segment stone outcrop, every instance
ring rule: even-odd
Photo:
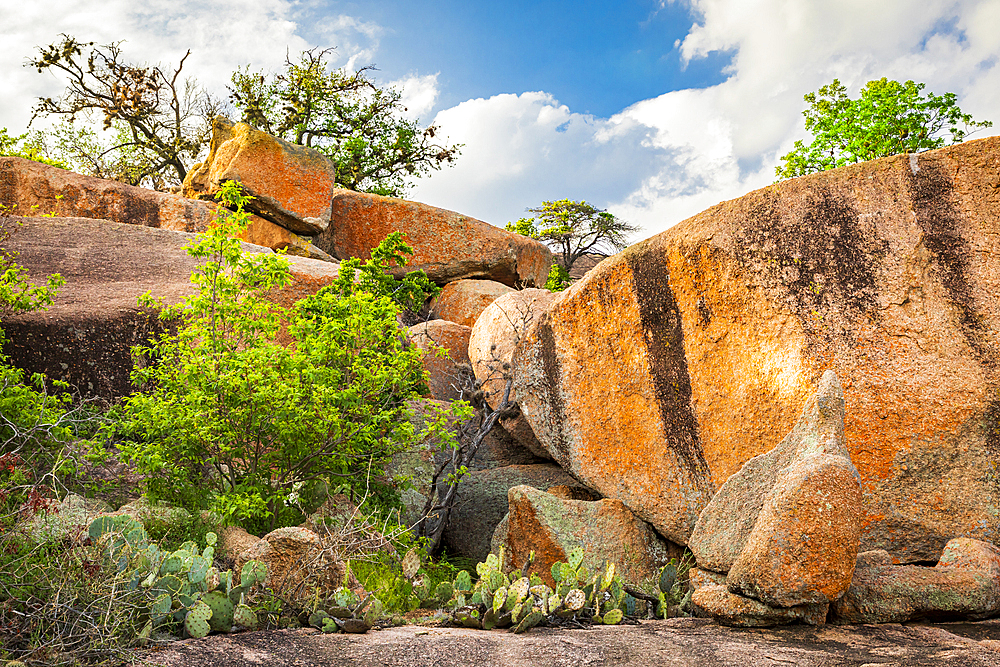
[[[267,574],[264,585],[287,599],[294,600],[312,599],[319,592],[320,596],[331,593],[343,584],[347,576],[347,586],[353,590],[361,587],[345,563],[337,558],[335,550],[326,546],[315,532],[301,527],[288,527],[274,530],[236,556],[233,571],[238,573],[248,560],[259,560],[267,566]]]
[[[197,201],[174,194],[136,187],[115,181],[86,176],[34,161],[13,157],[0,157],[0,204],[6,214],[29,217],[48,216],[89,218],[183,232],[202,232],[218,218],[218,205],[212,201]],[[278,250],[285,249],[288,254],[332,261],[332,257],[311,244],[309,237],[300,236],[274,223],[257,216],[251,216],[248,227],[239,237],[245,242]]]
[[[899,155],[785,181],[718,205],[604,261],[571,287],[528,333],[514,354],[517,399],[537,438],[562,466],[604,495],[618,498],[669,538],[685,543],[700,513],[719,486],[753,457],[770,450],[791,430],[823,371],[831,367],[846,383],[845,443],[860,475],[864,500],[862,549],[885,548],[897,562],[936,561],[946,541],[957,534],[992,541],[1000,540],[1000,481],[994,466],[1000,455],[1000,309],[994,296],[1000,289],[1000,256],[994,245],[1000,223],[1000,200],[995,195],[1000,172],[1000,136],[913,155]]]
[[[333,199],[330,227],[313,240],[316,246],[338,259],[353,257],[368,258],[372,250],[391,232],[401,231],[414,252],[406,267],[394,269],[393,273],[399,277],[409,271],[422,270],[436,283],[443,284],[465,278],[494,280],[510,286],[539,286],[545,284],[551,262],[551,251],[538,241],[506,231],[470,217],[424,204],[376,195],[349,191],[338,191]]]
[[[490,280],[480,280],[464,279],[448,283],[432,303],[430,312],[432,316],[451,321],[470,327],[474,326],[481,313],[500,296],[515,291],[509,286]]]
[[[890,554],[882,550],[864,553],[859,556],[852,584],[846,594],[832,606],[833,621],[839,623],[899,623],[922,618],[937,620],[977,620],[1000,615],[1000,549],[991,544],[968,538],[956,538],[948,542],[938,563],[933,567],[909,565],[894,566]]]
[[[958,626],[920,624],[840,627],[830,625],[821,629],[800,625],[754,630],[721,627],[707,618],[673,618],[630,625],[596,626],[585,632],[537,629],[521,634],[407,624],[364,634],[326,634],[310,629],[208,635],[205,639],[169,643],[139,663],[144,667],[243,667],[247,665],[267,665],[271,667],[301,667],[303,663],[347,667],[466,667],[471,664],[508,665],[599,665],[603,667],[853,667],[869,666],[900,667],[997,667],[1000,663],[1000,652],[990,647],[999,644],[1000,628],[988,622]]]
[[[702,513],[688,543],[700,567],[727,574],[729,591],[778,607],[835,602],[848,588],[855,565],[861,531],[861,494],[859,480],[844,443],[844,396],[834,371],[825,372],[817,395],[806,403],[800,422],[774,449],[747,462],[740,471],[729,478]]]
[[[491,552],[491,543],[495,530],[508,512],[508,491],[514,487],[523,486],[541,490],[558,485],[580,487],[579,483],[558,467],[550,464],[512,465],[469,472],[460,482],[455,503],[441,541],[448,554],[465,556],[480,562]]]
[[[409,341],[424,351],[423,364],[428,374],[428,384],[431,398],[439,400],[459,400],[462,396],[463,377],[470,379],[468,347],[471,328],[454,322],[440,319],[417,324],[409,328],[407,335]],[[445,348],[448,355],[443,357],[437,355],[434,346]]]
[[[37,283],[58,272],[68,281],[58,292],[52,306],[45,311],[18,314],[3,321],[8,340],[6,350],[15,365],[33,372],[44,372],[49,378],[63,379],[87,394],[113,398],[131,393],[132,348],[163,329],[155,312],[138,307],[138,298],[147,292],[172,304],[193,292],[190,276],[199,262],[183,249],[193,239],[193,234],[97,220],[76,218],[25,218],[8,242],[8,248],[19,253],[18,262],[26,268],[29,278]],[[298,257],[288,257],[293,282],[269,298],[285,307],[336,279],[339,264]],[[245,244],[244,251],[250,253],[271,252],[266,248]]]
[[[771,627],[796,623],[804,623],[810,625],[825,625],[829,607],[828,603],[805,604],[788,607],[772,607],[757,600],[733,593],[728,590],[724,576],[713,572],[692,568],[689,572],[691,592],[689,610],[695,617],[712,618],[722,625],[733,627]]]
[[[192,168],[184,184],[185,194],[200,196],[213,196],[224,182],[230,180],[238,182],[245,193],[255,197],[247,205],[247,209],[295,233],[314,235],[326,230],[330,223],[331,200],[340,189],[336,184],[336,167],[319,151],[284,141],[243,123],[233,125],[223,118],[216,118],[213,125],[213,138],[209,155],[205,162]]]
[[[557,561],[567,562],[569,552],[579,547],[584,549],[584,565],[593,573],[603,561],[615,562],[617,574],[628,583],[646,582],[655,578],[658,569],[672,558],[680,556],[682,549],[661,539],[649,524],[639,519],[618,500],[604,499],[596,501],[568,500],[524,484],[508,490],[509,514],[493,541],[495,547],[503,546],[509,568],[524,568],[532,551],[536,557],[530,571],[537,572],[548,585],[555,587],[550,568]]]
[[[503,366],[511,362],[514,350],[520,339],[537,319],[555,303],[559,295],[544,289],[530,288],[501,295],[481,313],[471,333],[468,351],[473,370],[485,393],[486,401],[495,408],[502,398],[506,383],[503,376],[511,371],[504,371]],[[541,458],[552,459],[551,455],[539,442],[527,420],[522,415],[502,420],[502,427],[533,453]]]

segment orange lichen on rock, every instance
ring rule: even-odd
[[[797,411],[824,370],[831,368],[846,382],[846,445],[861,478],[864,507],[862,548],[886,548],[900,563],[935,559],[948,538],[959,533],[1000,542],[1000,340],[1000,198],[997,194],[1000,136],[919,154],[895,156],[782,182],[718,205],[607,260],[572,288],[524,347],[523,394],[547,406],[524,410],[533,429],[547,449],[572,451],[576,459],[615,469],[615,484],[589,482],[610,497],[618,497],[661,529],[685,522],[664,499],[686,484],[677,473],[651,475],[669,451],[683,450],[709,472],[701,474],[716,489],[747,460],[771,448],[795,422]],[[645,496],[674,518],[654,520],[637,496]],[[545,367],[555,382],[542,393]],[[551,362],[540,364],[546,344]],[[551,425],[564,414],[562,429]]]
[[[511,286],[544,286],[552,262],[551,253],[543,244],[458,213],[411,201],[351,191],[339,191],[333,198],[331,227],[313,242],[324,251],[340,259],[355,257],[367,258],[375,247],[392,232],[403,232],[407,243],[415,250],[406,267],[393,271],[398,276],[412,270],[424,270],[433,281],[442,284],[463,278],[489,279]]]
[[[243,190],[254,198],[247,204],[248,209],[296,233],[316,234],[326,229],[330,221],[331,199],[340,188],[336,185],[336,168],[330,160],[316,150],[284,141],[243,123],[228,125],[217,120],[213,127],[214,134],[211,151],[205,163],[194,168],[185,182],[185,192],[201,197],[213,195],[224,182],[230,180],[238,182]]]

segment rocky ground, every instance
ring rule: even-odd
[[[467,664],[494,667],[584,666],[731,666],[764,667],[793,664],[799,667],[880,666],[885,667],[1000,666],[1000,621],[928,625],[796,626],[767,629],[741,629],[722,627],[707,619],[679,618],[662,621],[648,621],[635,625],[606,626],[577,630],[537,628],[519,636],[503,631],[486,632],[465,629],[406,626],[358,635],[325,635],[311,629],[217,635],[198,640],[185,640],[148,655],[143,664],[149,667],[246,667],[265,664],[271,667],[318,667],[326,665],[368,667],[448,667]]]

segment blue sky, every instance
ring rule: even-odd
[[[287,49],[294,56],[310,46],[337,46],[335,65],[349,67],[376,64],[380,81],[400,87],[412,115],[436,124],[450,141],[465,144],[456,165],[415,182],[408,198],[461,212],[501,226],[547,198],[585,199],[643,227],[634,240],[652,235],[723,200],[737,197],[773,182],[775,166],[797,139],[807,139],[802,120],[803,96],[838,77],[853,95],[869,80],[882,77],[926,82],[928,92],[955,92],[962,108],[979,120],[1000,120],[1000,0],[671,0],[462,2],[458,0],[361,2],[325,0],[0,0],[0,126],[19,133],[28,122],[34,97],[59,94],[63,83],[21,66],[36,46],[51,43],[61,32],[101,43],[126,39],[123,50],[132,61],[176,63],[188,47],[193,51],[185,68],[204,88],[221,95],[232,70],[247,63],[264,70],[280,69]],[[1000,127],[977,133],[976,137],[998,133]]]
[[[714,85],[726,79],[721,70],[730,60],[725,53],[684,65],[676,44],[685,37],[694,20],[688,7],[676,3],[662,8],[659,2],[644,0],[569,2],[474,2],[450,0],[430,2],[395,1],[374,3],[327,2],[309,13],[319,16],[360,15],[385,27],[375,61],[385,78],[397,79],[412,71],[439,72],[440,107],[448,107],[470,98],[528,91],[546,91],[578,113],[607,117],[635,102],[677,89]]]

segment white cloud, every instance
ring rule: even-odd
[[[100,44],[121,40],[125,58],[132,62],[160,63],[173,68],[189,48],[192,52],[182,70],[217,95],[224,96],[229,77],[236,67],[250,63],[255,70],[276,71],[282,67],[287,51],[294,59],[302,50],[316,46],[301,37],[301,25],[308,23],[310,34],[338,46],[331,59],[336,66],[367,62],[377,46],[380,26],[348,16],[330,16],[317,21],[309,12],[316,8],[294,0],[257,0],[251,3],[234,0],[146,0],[138,4],[129,0],[45,0],[41,2],[0,1],[0,36],[5,46],[0,52],[0,89],[6,94],[0,109],[0,126],[17,133],[27,125],[35,97],[59,95],[65,82],[50,73],[39,74],[33,69],[22,67],[23,62],[37,53],[36,47],[57,41],[61,32]]]
[[[807,138],[802,123],[803,95],[838,77],[854,95],[867,80],[885,76],[927,82],[927,91],[957,93],[961,107],[978,118],[1000,122],[1000,2],[993,0],[889,0],[875,4],[866,0],[691,0],[685,3],[699,19],[677,47],[688,61],[722,50],[733,55],[726,82],[704,89],[675,91],[637,103],[607,120],[579,116],[542,93],[496,96],[487,100],[471,100],[439,114],[436,121],[453,139],[467,144],[456,168],[435,175],[417,187],[414,196],[495,222],[510,218],[512,209],[557,197],[586,198],[644,227],[644,235],[655,233],[720,201],[738,196],[772,182],[775,165],[796,139]],[[564,133],[554,131],[559,123],[567,123]]]
[[[439,93],[437,78],[439,73],[424,75],[411,74],[401,79],[387,83],[387,85],[401,91],[401,102],[406,109],[405,116],[410,119],[416,120],[424,117],[434,109]]]

